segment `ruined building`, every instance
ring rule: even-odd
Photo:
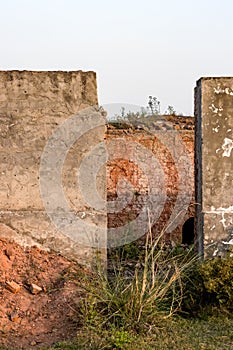
[[[1,71],[0,76],[0,116],[1,120],[0,157],[0,196],[1,200],[0,215],[0,237],[12,239],[23,245],[36,245],[43,249],[52,250],[85,264],[90,264],[97,255],[105,260],[107,247],[117,246],[141,238],[149,228],[157,235],[164,231],[164,240],[172,244],[181,243],[191,244],[195,237],[199,242],[199,252],[203,252],[207,246],[212,245],[211,255],[218,255],[233,243],[232,162],[233,78],[202,79],[198,82],[196,90],[196,144],[195,148],[196,180],[196,199],[194,199],[194,117],[159,116],[125,125],[107,125],[105,115],[98,107],[96,76],[94,72],[51,72]],[[197,208],[197,234],[194,238],[194,224],[195,204]]]

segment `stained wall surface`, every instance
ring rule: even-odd
[[[98,105],[96,79],[95,73],[78,71],[67,72],[0,71],[0,78],[0,172],[0,236],[12,239],[23,245],[36,245],[44,249],[53,250],[84,263],[93,259],[93,248],[80,245],[79,238],[65,233],[54,225],[45,209],[45,204],[52,200],[56,202],[56,193],[51,196],[51,188],[45,188],[42,196],[40,185],[40,176],[41,158],[45,147],[51,135],[72,115],[78,115],[73,125],[77,127],[89,123],[87,108]],[[42,173],[56,188],[59,177],[67,193],[66,201],[78,217],[104,227],[106,226],[106,215],[88,206],[82,198],[82,194],[77,188],[77,174],[84,155],[92,148],[93,144],[103,141],[105,128],[104,126],[105,120],[97,110],[93,109],[91,114],[96,114],[96,120],[101,119],[99,123],[94,123],[84,135],[79,136],[79,140],[70,145],[61,175],[48,172],[52,170],[42,168]],[[98,178],[99,186],[103,196],[105,192],[105,177],[103,172]],[[74,138],[73,131],[68,126],[65,130],[67,140]],[[53,155],[59,159],[59,152],[64,152],[64,146]],[[51,208],[51,216],[58,212],[57,208]],[[54,139],[55,144],[59,137],[58,132]],[[51,158],[51,164],[55,160]],[[60,203],[58,198],[57,207]]]
[[[196,184],[196,198],[197,206],[196,227],[199,240],[199,253],[211,257],[224,255],[233,245],[233,78],[222,77],[220,78],[202,78],[197,83],[195,95],[196,138],[195,145],[195,162]]]

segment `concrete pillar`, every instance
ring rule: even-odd
[[[31,246],[36,245],[42,249],[55,251],[69,258],[88,265],[95,263],[96,257],[106,259],[106,242],[107,220],[106,211],[104,206],[106,201],[106,187],[105,168],[101,165],[105,162],[106,153],[104,148],[105,124],[105,118],[99,110],[93,106],[98,104],[96,80],[96,73],[78,71],[64,72],[0,71],[0,227],[0,238],[12,239],[24,246]]]
[[[195,142],[195,166],[196,200],[197,206],[196,215],[196,233],[198,240],[199,253],[205,257],[224,256],[227,252],[233,248],[233,78],[227,77],[221,77],[219,78],[202,78],[197,81],[197,85],[195,91],[195,117],[196,121]]]

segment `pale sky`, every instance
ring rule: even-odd
[[[82,0],[0,0],[0,45],[1,49],[0,70],[14,69],[41,70],[93,70],[97,72],[99,104],[124,103],[146,106],[149,95],[156,96],[161,102],[162,112],[169,105],[174,106],[175,110],[184,114],[193,115],[193,90],[196,80],[203,76],[233,76],[233,0],[145,0],[141,1],[133,0]]]

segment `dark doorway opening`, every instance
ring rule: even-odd
[[[194,243],[194,217],[190,217],[184,224],[182,228],[182,244],[190,245]]]

